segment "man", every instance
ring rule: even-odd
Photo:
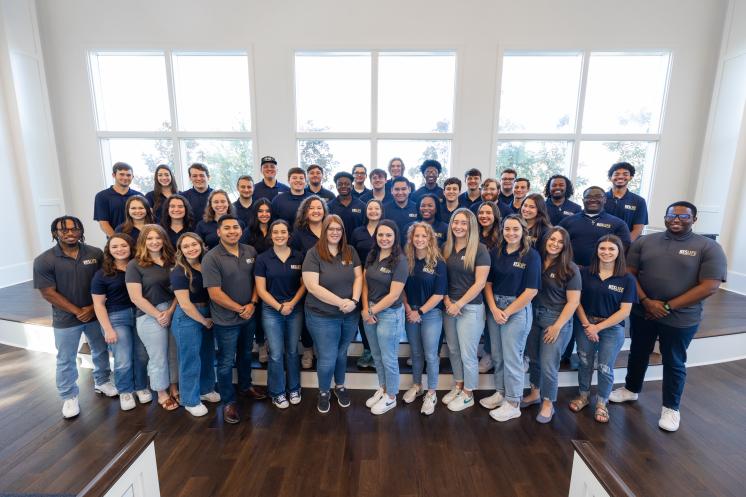
[[[254,184],[252,176],[247,175],[241,175],[237,181],[237,188],[239,195],[238,199],[233,204],[236,212],[236,216],[245,224],[243,225],[248,227],[252,217],[253,211],[253,198]]]
[[[523,201],[528,194],[530,190],[530,181],[526,178],[519,178],[514,181],[513,192],[513,201],[510,205],[510,210],[514,213],[520,214],[520,212]]]
[[[273,219],[284,219],[291,227],[294,224],[298,208],[303,200],[312,194],[306,190],[306,173],[301,167],[293,167],[288,172],[288,179],[290,187],[289,191],[281,193],[272,200],[271,209]]]
[[[52,222],[51,233],[56,245],[36,257],[33,264],[33,285],[52,306],[55,343],[57,349],[56,368],[56,386],[63,400],[62,413],[64,418],[72,418],[80,413],[77,381],[78,375],[76,362],[81,333],[85,334],[90,347],[94,368],[93,374],[95,386],[94,391],[110,397],[116,396],[118,392],[110,380],[109,354],[98,322],[95,315],[91,294],[91,281],[102,262],[103,254],[100,249],[84,244],[84,229],[80,219],[70,216],[62,216]]]
[[[424,194],[428,193],[435,194],[442,206],[444,200],[443,193],[443,188],[437,185],[438,178],[442,170],[442,166],[440,162],[436,160],[426,160],[420,165],[420,170],[424,178],[425,184],[414,192],[411,196],[412,200],[417,204],[419,200]]]
[[[685,384],[687,349],[697,331],[702,318],[703,301],[717,291],[721,283],[726,281],[727,271],[726,257],[718,242],[694,233],[691,228],[697,219],[697,208],[689,202],[679,201],[668,206],[664,220],[666,231],[647,235],[638,239],[631,247],[627,259],[628,271],[636,276],[639,304],[634,305],[630,318],[631,344],[625,386],[613,391],[608,399],[613,402],[635,401],[642,389],[650,355],[658,339],[663,362],[662,408],[658,426],[665,431],[677,431],[680,423],[679,407]]]
[[[474,203],[481,203],[481,192],[480,187],[482,180],[482,174],[480,170],[475,168],[473,168],[466,171],[465,176],[465,181],[467,190],[459,195],[459,201],[460,207],[470,208]]]
[[[443,189],[444,191],[443,195],[445,200],[442,206],[441,213],[441,222],[449,223],[451,216],[455,210],[461,207],[460,201],[459,200],[462,182],[458,178],[452,177],[445,180]]]
[[[188,200],[194,216],[195,222],[202,220],[208,199],[213,190],[209,185],[209,180],[210,176],[209,171],[206,165],[201,163],[195,162],[188,169],[189,177],[193,187],[181,193]]]
[[[513,203],[513,193],[514,183],[518,173],[513,168],[506,168],[501,172],[500,179],[500,191],[498,201],[509,206]]]
[[[510,205],[498,201],[499,189],[497,180],[492,178],[486,178],[481,186],[481,197],[478,201],[473,203],[469,208],[476,216],[477,214],[481,203],[488,201],[493,202],[496,204],[503,218],[512,213]]]
[[[354,179],[352,194],[353,197],[358,199],[362,196],[372,191],[365,186],[365,182],[367,174],[367,168],[362,164],[357,164],[352,167],[352,172]]]
[[[582,207],[569,199],[574,195],[574,188],[570,179],[562,175],[554,175],[550,177],[545,186],[544,193],[548,212],[552,225],[558,225],[562,219],[582,211]]]
[[[329,214],[336,214],[342,219],[346,234],[346,238],[349,243],[354,229],[365,224],[365,204],[360,200],[353,198],[351,193],[352,187],[353,177],[351,173],[344,171],[340,171],[334,176],[334,180],[338,195],[337,197],[328,203]]]
[[[629,190],[628,185],[635,174],[635,168],[629,162],[620,162],[612,165],[608,172],[608,177],[612,184],[611,188],[606,194],[605,211],[623,220],[627,225],[630,231],[630,235],[633,242],[641,235],[644,228],[648,223],[648,213],[645,199]]]
[[[387,174],[385,170],[377,168],[370,171],[369,178],[373,188],[367,193],[361,195],[359,199],[364,203],[371,199],[376,199],[383,203],[387,202],[392,199],[389,192],[386,190],[387,180]]]
[[[391,180],[392,188],[391,190],[393,199],[384,204],[383,208],[384,212],[384,218],[392,220],[397,224],[399,231],[401,240],[404,246],[406,236],[401,236],[404,233],[407,226],[418,218],[418,211],[417,206],[409,197],[410,193],[409,182],[405,177],[398,177]]]
[[[393,157],[395,158],[390,159],[388,166],[388,171],[390,178],[387,182],[385,187],[387,195],[391,195],[391,190],[393,186],[393,179],[399,177],[405,177],[405,166],[402,159],[398,157]],[[416,187],[411,181],[407,180],[410,189],[410,193],[414,191]]]
[[[323,187],[322,184],[324,177],[324,170],[317,164],[313,164],[307,167],[306,172],[308,176],[308,186],[305,187],[305,191],[309,193],[309,195],[316,195],[328,202],[334,199],[335,196],[333,192]]]
[[[232,380],[233,374],[234,357],[238,375],[238,382],[241,393],[259,400],[266,397],[262,390],[251,385],[251,377],[252,343],[256,325],[255,313],[258,302],[257,293],[254,284],[254,270],[257,253],[253,247],[239,243],[242,233],[241,224],[235,216],[225,215],[218,220],[218,235],[220,242],[204,256],[202,263],[203,284],[210,296],[210,309],[217,348],[217,376],[219,392],[224,403],[223,412],[224,422],[233,424],[240,422],[240,413]]]
[[[266,156],[261,159],[260,169],[263,177],[262,181],[255,184],[254,193],[255,200],[265,198],[271,202],[279,193],[289,191],[289,186],[276,181],[277,166],[277,162],[275,158],[270,156]]]
[[[122,162],[117,162],[112,167],[112,176],[114,180],[114,184],[110,187],[97,193],[95,197],[94,210],[94,220],[98,222],[101,229],[107,237],[112,235],[116,227],[125,221],[125,215],[124,208],[128,198],[135,195],[141,195],[143,194],[129,187],[133,178],[133,169],[129,164]]]
[[[628,226],[620,219],[604,211],[605,193],[601,187],[593,186],[586,189],[583,193],[583,200],[584,208],[581,212],[565,218],[558,224],[566,229],[569,233],[574,254],[574,262],[580,266],[589,266],[598,240],[601,236],[609,234],[617,235],[622,241],[626,250],[631,244]]]

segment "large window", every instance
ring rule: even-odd
[[[134,53],[128,52],[94,51],[89,56],[98,134],[105,176],[111,182],[111,164],[120,161],[129,163],[134,170],[133,188],[145,193],[153,189],[153,174],[158,164],[165,163],[172,167],[182,189],[190,188],[187,169],[192,162],[204,162],[211,170],[211,187],[234,191],[237,176],[252,173],[254,161],[249,72],[249,62],[246,53],[202,53],[159,51]]]
[[[626,161],[636,166],[637,172],[630,189],[647,196],[659,138],[668,77],[670,55],[664,52],[624,53],[588,52],[566,53],[542,53],[508,52],[503,58],[497,146],[497,172],[506,167],[517,169],[519,176],[530,178],[533,191],[542,191],[546,181],[552,174],[564,174],[574,181],[578,198],[584,188],[594,184],[608,189],[607,170],[613,162]]]
[[[298,149],[298,162],[303,167],[316,163],[324,167],[328,185],[335,172],[343,170],[350,171],[354,164],[363,163],[369,170],[373,167],[385,168],[392,157],[402,157],[406,167],[406,174],[418,184],[422,181],[418,167],[424,159],[437,159],[443,164],[445,175],[450,162],[453,131],[456,57],[454,52],[390,52],[367,51],[363,52],[296,52],[295,59],[296,134]]]

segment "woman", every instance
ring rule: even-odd
[[[208,412],[202,400],[214,403],[220,402],[220,396],[215,390],[216,379],[214,366],[215,362],[215,343],[212,330],[213,322],[209,315],[209,295],[203,284],[201,262],[206,250],[203,242],[199,235],[190,232],[182,234],[177,242],[174,268],[170,276],[170,281],[177,303],[171,328],[178,349],[179,389],[182,404],[189,413],[196,417],[204,416]]]
[[[291,404],[298,405],[301,401],[300,373],[298,351],[298,342],[303,326],[302,306],[298,306],[306,292],[301,273],[303,257],[299,251],[291,249],[288,245],[290,230],[289,224],[284,220],[275,220],[270,227],[271,240],[274,246],[258,256],[255,268],[255,277],[257,292],[263,303],[261,316],[264,331],[269,342],[268,388],[274,405],[283,410]],[[285,361],[287,365],[287,382],[286,380]]]
[[[126,287],[131,300],[137,308],[136,321],[137,333],[145,346],[149,357],[147,368],[151,387],[157,391],[159,405],[170,411],[178,408],[178,403],[169,391],[169,382],[175,383],[175,374],[170,377],[169,338],[168,330],[176,305],[170,286],[170,272],[174,262],[174,250],[163,228],[153,223],[144,227],[136,245],[135,257],[128,263],[125,275]]]
[[[134,391],[141,403],[148,403],[153,399],[147,384],[147,355],[141,342],[135,334],[135,314],[133,305],[127,292],[125,281],[125,270],[135,251],[133,239],[124,233],[114,233],[105,244],[102,266],[93,277],[91,288],[94,311],[103,331],[105,340],[114,356],[114,382],[119,394],[121,409],[126,411],[135,408]]]
[[[399,340],[404,328],[405,319],[402,294],[408,275],[407,258],[402,252],[397,225],[392,220],[383,220],[378,225],[374,233],[375,244],[368,254],[363,275],[362,312],[366,332],[374,360],[380,388],[365,402],[373,415],[380,415],[396,407],[396,398],[399,388],[399,367],[398,362]]]
[[[575,329],[575,338],[580,361],[578,372],[579,396],[570,402],[570,409],[577,413],[589,404],[591,382],[596,356],[598,365],[598,382],[594,418],[597,422],[606,423],[610,420],[607,406],[608,398],[614,383],[614,369],[616,358],[624,342],[625,337],[623,321],[629,316],[632,306],[637,300],[636,282],[634,277],[627,272],[623,244],[616,235],[604,235],[598,241],[589,266],[581,268],[582,288],[580,304],[577,310],[577,315],[583,329]]]
[[[418,212],[420,221],[428,223],[432,228],[438,242],[439,247],[445,243],[448,229],[448,224],[440,220],[440,202],[437,196],[431,193],[426,193],[420,197],[418,205]]]
[[[443,321],[442,308],[443,298],[447,291],[447,281],[446,266],[439,249],[438,242],[430,224],[420,222],[412,225],[408,231],[405,251],[408,263],[409,273],[405,286],[404,302],[406,317],[405,327],[411,351],[412,361],[413,386],[403,396],[404,403],[411,403],[424,392],[422,385],[422,374],[426,361],[428,386],[420,412],[425,415],[433,414],[437,401],[436,391],[439,373],[439,357],[440,339]]]
[[[552,227],[545,201],[541,195],[536,193],[531,193],[524,199],[520,209],[520,214],[526,223],[528,228],[529,237],[532,247],[540,247],[544,245],[543,241],[548,230]]]
[[[532,322],[531,302],[538,292],[540,286],[541,260],[537,251],[531,247],[525,222],[516,214],[510,214],[503,220],[500,240],[491,253],[491,264],[490,273],[484,292],[488,310],[487,321],[492,349],[491,354],[494,370],[496,393],[479,401],[481,405],[490,410],[490,416],[497,421],[506,421],[520,416],[520,402],[523,390],[524,371],[523,354]]]
[[[477,211],[477,219],[479,226],[479,236],[480,242],[484,244],[488,250],[493,250],[497,245],[499,237],[499,233],[501,222],[501,214],[499,208],[495,202],[490,201],[486,201],[481,203]]]
[[[444,327],[455,383],[455,387],[444,396],[443,401],[451,411],[459,411],[474,406],[473,391],[478,385],[477,349],[484,325],[484,308],[482,294],[490,268],[490,257],[487,248],[479,242],[479,229],[475,215],[469,209],[460,208],[452,216],[443,253],[447,269],[448,291],[444,299],[445,310]]]
[[[521,401],[521,408],[540,403],[541,407],[536,419],[540,423],[549,423],[553,417],[558,387],[558,373],[562,354],[570,340],[573,323],[572,318],[579,304],[582,284],[579,269],[573,261],[573,254],[568,232],[562,227],[553,227],[548,230],[541,246],[542,266],[541,287],[533,306],[533,321],[527,344],[527,353],[529,357],[529,373],[531,392]],[[524,208],[530,199],[524,201]]]
[[[115,232],[129,235],[133,240],[136,243],[143,227],[147,224],[151,224],[154,222],[152,212],[150,206],[145,198],[139,195],[135,195],[128,198],[125,204],[125,222],[119,225],[115,228]]]
[[[235,208],[230,201],[228,194],[223,190],[213,190],[210,194],[202,218],[196,225],[195,232],[202,238],[209,249],[211,249],[218,245],[219,239],[217,233],[218,225],[217,220],[224,215],[229,214],[235,216]],[[245,228],[243,222],[239,221],[243,230]]]
[[[164,203],[162,207],[162,214],[160,224],[166,232],[171,244],[175,247],[180,236],[183,234],[192,230],[194,226],[194,217],[188,200],[180,194],[175,194],[168,198]]]
[[[162,209],[164,204],[172,195],[176,195],[179,191],[177,183],[172,171],[166,164],[161,164],[156,167],[154,175],[154,187],[153,191],[147,193],[145,196],[154,213],[155,222],[159,222],[162,217]]]
[[[253,246],[259,255],[272,247],[272,241],[270,231],[270,226],[272,219],[271,206],[271,202],[265,198],[262,198],[253,203],[252,215],[249,224],[240,241],[241,242]]]
[[[356,250],[361,261],[366,261],[369,253],[374,245],[374,233],[383,216],[383,206],[382,202],[376,199],[370,199],[366,205],[366,214],[367,224],[356,228],[353,232],[351,238],[351,244]],[[374,367],[374,362],[364,327],[363,316],[361,316],[359,327],[363,345],[363,351],[357,362],[357,367],[362,369]]]
[[[330,390],[333,375],[336,385],[334,391],[340,407],[350,406],[350,397],[344,386],[348,347],[356,333],[359,316],[357,308],[362,290],[363,280],[361,265],[356,251],[347,245],[343,222],[338,215],[330,215],[324,220],[318,243],[306,254],[302,268],[303,281],[308,293],[305,302],[305,316],[308,328],[313,338],[318,356],[317,372],[319,387],[319,395],[317,408],[322,414],[330,410]]]

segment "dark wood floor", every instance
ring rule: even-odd
[[[0,345],[0,493],[75,493],[139,430],[157,430],[156,449],[162,496],[221,496],[244,495],[281,496],[567,496],[572,459],[571,439],[591,440],[639,496],[743,496],[746,467],[746,388],[746,361],[691,369],[682,412],[682,429],[676,434],[661,432],[656,425],[660,408],[660,382],[649,382],[637,404],[611,407],[611,422],[607,427],[594,422],[588,409],[577,416],[565,407],[574,390],[561,388],[557,416],[549,426],[535,423],[536,407],[525,410],[522,418],[503,424],[492,421],[481,407],[453,414],[440,405],[432,417],[422,417],[417,406],[400,406],[380,418],[371,415],[363,404],[368,392],[353,391],[353,406],[345,410],[334,404],[330,413],[322,416],[315,409],[315,390],[305,390],[302,405],[281,412],[265,402],[243,401],[244,422],[226,426],[212,405],[206,418],[194,419],[182,409],[168,414],[154,404],[121,413],[117,400],[94,396],[90,371],[81,371],[81,416],[74,420],[62,420],[54,382],[53,356]]]

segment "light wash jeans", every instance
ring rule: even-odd
[[[269,346],[268,383],[269,395],[274,398],[286,392],[286,387],[289,392],[296,392],[300,390],[300,370],[298,350],[298,343],[303,326],[303,307],[296,306],[291,314],[285,316],[266,304],[262,304],[261,318],[266,340]],[[285,367],[287,361],[287,372]]]
[[[171,332],[178,348],[179,390],[182,406],[193,407],[201,403],[200,396],[214,391],[216,382],[215,369],[215,343],[213,331],[207,328],[187,315],[178,304],[172,320]],[[202,316],[209,317],[209,307],[205,305],[196,307]]]
[[[600,331],[598,342],[591,342],[586,336],[582,327],[575,330],[575,337],[579,359],[578,379],[580,395],[589,395],[594,367],[596,353],[598,357],[598,370],[597,403],[606,404],[614,383],[614,366],[617,356],[623,345],[625,337],[623,322]]]
[[[320,392],[328,392],[331,387],[331,381],[333,376],[336,385],[344,385],[347,362],[347,354],[348,348],[356,334],[360,314],[357,310],[348,314],[333,316],[323,316],[306,309],[305,313],[306,323],[316,348],[317,360],[317,375]]]
[[[144,346],[135,332],[135,308],[129,308],[108,313],[110,323],[117,335],[117,342],[108,345],[114,357],[114,382],[119,393],[131,393],[135,390],[143,390],[148,388],[147,369],[148,356]]]
[[[439,354],[440,336],[443,324],[443,311],[436,307],[422,315],[420,323],[405,322],[405,327],[411,352],[413,380],[414,384],[422,385],[422,373],[427,363],[427,389],[432,390],[437,388],[439,372]]]
[[[87,323],[67,328],[54,328],[55,345],[57,349],[56,366],[56,385],[62,399],[66,400],[77,396],[79,392],[77,384],[78,374],[76,361],[81,334],[85,333],[89,345],[94,366],[93,374],[95,385],[100,385],[110,381],[111,371],[110,372],[108,350],[98,321],[94,320]]]
[[[168,389],[170,381],[169,374],[169,360],[168,355],[169,333],[167,327],[163,327],[150,315],[145,314],[136,318],[137,333],[145,346],[149,358],[147,368],[151,386],[153,390],[162,391]],[[163,302],[155,307],[160,311],[166,310],[170,306],[170,302]]]
[[[385,386],[386,393],[394,396],[398,394],[400,381],[400,377],[398,360],[399,340],[404,327],[404,305],[394,308],[388,308],[376,314],[377,323],[371,324],[364,321],[364,325],[377,373],[379,386]]]
[[[478,376],[479,378],[477,351],[480,338],[484,328],[484,320],[485,308],[483,304],[467,304],[461,310],[461,315],[454,317],[444,314],[444,327],[454,379],[457,382],[463,381],[465,390],[475,390],[478,386]]]
[[[542,399],[556,402],[558,387],[558,373],[562,354],[566,347],[572,334],[572,317],[563,325],[555,341],[551,343],[544,343],[544,331],[557,320],[561,312],[537,305],[533,310],[533,322],[526,346],[529,359],[529,375],[531,386],[540,389],[540,394]]]
[[[487,322],[490,333],[491,347],[491,355],[494,367],[494,378],[496,391],[504,395],[507,400],[514,403],[519,403],[523,394],[524,380],[524,370],[523,355],[532,322],[532,310],[530,304],[509,317],[505,324],[497,324],[491,312],[487,312]],[[504,309],[517,298],[513,296],[494,295],[498,309]]]

